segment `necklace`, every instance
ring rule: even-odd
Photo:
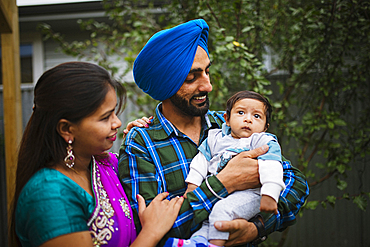
[[[69,168],[71,169],[84,180],[89,184],[91,183],[83,176],[78,172],[76,172],[78,171],[74,169],[74,167]]]

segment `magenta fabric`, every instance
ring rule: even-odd
[[[92,233],[94,245],[113,246],[128,246],[136,239],[136,231],[133,219],[132,211],[128,200],[120,183],[118,176],[118,160],[115,154],[109,153],[109,156],[97,159],[94,163],[92,173],[92,182],[96,203],[96,207],[91,218],[88,223],[91,234]]]

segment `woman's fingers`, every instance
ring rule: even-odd
[[[152,203],[160,203],[164,205],[169,209],[175,209],[175,211],[179,211],[180,208],[183,202],[184,198],[179,196],[175,197],[170,200],[166,199],[169,194],[168,192],[164,192],[159,194],[153,199]]]
[[[184,197],[181,196],[181,197],[178,196],[176,197],[172,199],[171,198],[170,205],[171,206],[175,209],[175,211],[179,212],[177,211],[179,211],[184,200]]]
[[[126,127],[127,128],[123,130],[123,135],[125,135],[129,132],[131,128],[136,127],[143,127],[147,128],[153,119],[155,117],[151,116],[148,118],[144,116],[140,119],[137,119],[128,123]]]
[[[142,215],[145,210],[146,210],[146,206],[144,198],[139,194],[136,195],[136,196],[138,203],[138,214],[141,215]]]
[[[166,199],[166,197],[170,194],[168,192],[164,192],[159,194],[152,200],[155,201],[164,201],[162,200]]]

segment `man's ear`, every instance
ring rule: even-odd
[[[226,125],[230,127],[229,120],[229,118],[228,118],[226,113],[224,113],[224,117]]]
[[[69,140],[72,140],[73,142],[73,135],[71,129],[72,125],[71,122],[65,119],[60,119],[57,125],[57,131],[62,138],[68,143]]]

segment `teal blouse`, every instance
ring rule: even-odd
[[[38,246],[55,237],[65,234],[76,232],[89,230],[87,223],[91,216],[95,207],[95,199],[76,183],[55,169],[43,168],[34,175],[28,182],[23,189],[19,197],[16,208],[16,232],[21,242],[23,247],[34,246]]]

